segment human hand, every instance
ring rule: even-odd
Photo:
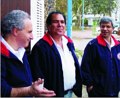
[[[48,97],[55,96],[56,95],[54,91],[46,89],[47,88],[42,88],[44,89],[41,89],[39,94],[37,95],[39,96],[43,96]]]
[[[54,91],[46,89],[47,88],[42,87],[43,83],[44,83],[44,79],[42,79],[38,78],[38,80],[32,83],[31,88],[30,86],[30,91],[33,96],[47,96],[45,97],[55,96],[56,94],[55,95]]]

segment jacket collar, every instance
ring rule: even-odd
[[[9,51],[6,47],[2,42],[0,42],[1,46],[1,51],[0,52],[1,54],[6,56],[9,57],[10,56],[10,52]]]
[[[52,46],[54,42],[53,41],[50,36],[48,32],[43,36],[43,38],[42,39],[46,41],[50,46]],[[73,43],[71,39],[65,35],[64,36],[68,41],[68,43]]]
[[[99,44],[103,46],[106,46],[107,44],[105,40],[104,39],[101,34],[97,37],[97,39]],[[115,46],[119,44],[120,44],[114,37],[115,36],[110,36],[112,37],[114,42],[115,42]]]

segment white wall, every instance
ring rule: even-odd
[[[31,12],[30,10],[31,14],[31,18],[33,25],[33,34],[34,38],[31,42],[31,50],[32,48],[37,41],[42,37],[43,37],[44,33],[44,0],[31,0]]]

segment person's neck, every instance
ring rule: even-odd
[[[111,37],[107,37],[109,38],[105,38],[109,43],[110,45],[111,43]]]
[[[52,36],[52,37],[58,45],[60,45],[63,49],[62,37],[63,36]]]
[[[5,38],[6,42],[16,51],[19,49],[18,45],[14,37],[12,36],[8,36],[10,37]]]

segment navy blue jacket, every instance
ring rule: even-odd
[[[9,51],[3,43],[1,43],[1,52],[0,50],[1,58],[1,96],[4,97],[6,96],[9,97],[11,93],[12,87],[23,87],[30,86],[32,83],[32,78],[29,64],[27,58],[27,57],[24,53],[23,62],[23,63],[12,53]]]
[[[44,85],[47,89],[54,90],[56,94],[57,97],[63,97],[64,95],[64,90],[63,73],[61,59],[60,55],[56,47],[48,33],[46,34],[45,34],[43,38],[38,41],[33,48],[31,55],[31,68],[34,81],[35,80],[39,77],[43,77],[45,81]],[[73,43],[72,43],[71,39],[70,39],[66,36],[65,36],[68,40],[68,47],[72,54],[75,62],[76,72],[76,84],[74,86],[72,90],[74,91],[77,96],[81,96],[82,90],[82,85],[79,63],[75,54]]]
[[[115,44],[116,45],[111,48],[111,52],[107,46],[107,44],[103,38],[102,38],[100,34],[96,39],[94,39],[88,43],[88,44],[85,49],[81,65],[83,81],[83,83],[89,87],[89,86],[93,85],[93,90],[89,93],[93,92],[96,93],[97,96],[108,96],[117,95],[120,90],[120,43],[112,36],[114,40]]]

